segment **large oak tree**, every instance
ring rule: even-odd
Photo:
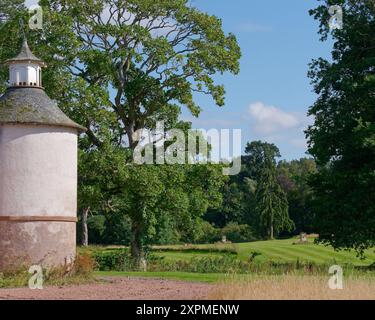
[[[309,142],[309,151],[315,158],[319,167],[319,172],[313,176],[311,184],[315,192],[315,208],[317,215],[316,222],[321,241],[337,248],[353,248],[362,253],[365,248],[375,245],[375,100],[375,2],[371,0],[325,0],[321,6],[310,12],[320,23],[320,32],[324,41],[331,33],[334,43],[331,61],[319,59],[312,63],[310,75],[319,98],[310,109],[309,114],[315,117],[315,122],[307,131]],[[330,31],[328,23],[330,16],[327,8],[331,5],[341,5],[344,12],[343,28]]]

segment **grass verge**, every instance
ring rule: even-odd
[[[133,277],[146,278],[163,279],[184,281],[195,282],[213,283],[217,283],[223,281],[229,277],[233,277],[223,274],[219,273],[213,273],[209,274],[203,273],[174,272],[123,272],[103,271],[99,271],[94,273],[95,276],[99,278],[102,277]]]

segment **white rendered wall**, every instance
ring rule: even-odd
[[[15,64],[11,64],[9,69],[10,75],[9,77],[11,86],[17,86],[21,85],[32,86],[40,86],[42,85],[40,77],[40,72],[41,68],[38,64],[20,63]]]
[[[0,125],[0,216],[59,216],[76,217],[77,199],[77,133],[75,129],[41,126]]]

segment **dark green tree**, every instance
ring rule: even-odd
[[[320,33],[324,41],[330,34],[334,42],[332,56],[332,61],[318,59],[311,64],[310,74],[315,90],[319,97],[308,113],[315,117],[315,123],[306,131],[309,142],[309,152],[315,157],[320,171],[312,177],[311,182],[315,195],[316,226],[319,233],[321,242],[332,245],[336,248],[353,248],[361,252],[366,248],[375,245],[375,204],[374,200],[375,188],[375,34],[375,3],[371,0],[328,0],[310,13],[320,22]],[[344,11],[344,21],[342,29],[336,29],[330,32],[328,21],[330,17],[327,9],[328,5],[341,5]]]
[[[256,202],[255,211],[264,230],[268,239],[273,239],[280,232],[285,230],[290,232],[295,226],[289,217],[288,208],[288,203],[286,195],[277,180],[276,158],[281,156],[279,150],[275,145],[259,141],[248,143],[245,152],[248,156],[247,161],[248,170],[253,176],[257,178],[257,183],[255,197]]]
[[[315,214],[312,206],[313,196],[313,192],[311,188],[308,184],[310,176],[316,173],[316,165],[313,159],[302,158],[301,160],[285,161],[278,162],[277,171],[277,179],[284,192],[286,193],[289,205],[289,215],[295,224],[296,228],[295,232],[298,233],[304,232],[311,233],[315,232],[314,228]]]
[[[222,191],[223,195],[223,199],[222,206],[214,210],[209,210],[205,216],[205,219],[217,227],[223,228],[229,223],[233,222],[241,225],[245,224],[250,225],[254,230],[252,231],[258,231],[259,220],[255,212],[255,194],[257,182],[249,177],[248,171],[245,165],[242,165],[241,172],[237,175],[230,177],[226,183]]]
[[[245,150],[245,156],[243,156],[243,163],[245,167],[245,172],[246,176],[258,182],[262,174],[265,163],[272,158],[273,159],[281,157],[280,152],[276,145],[260,141],[254,141],[247,144]]]
[[[274,239],[275,234],[277,234],[281,231],[292,231],[294,224],[289,217],[288,206],[288,201],[285,193],[281,188],[277,181],[275,164],[271,160],[266,160],[263,167],[260,180],[257,187],[256,196],[256,211],[259,216],[261,224],[265,228],[267,232],[266,234],[268,239]]]

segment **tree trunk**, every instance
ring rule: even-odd
[[[272,214],[270,218],[269,234],[269,238],[270,240],[274,240],[274,219]]]
[[[270,234],[269,237],[270,235],[270,240],[274,240],[274,227],[272,223],[270,226]]]
[[[132,224],[131,250],[131,256],[134,262],[136,268],[143,271],[147,271],[147,262],[145,258],[144,249],[142,243],[142,227],[137,222],[133,221]]]
[[[82,221],[82,246],[88,246],[88,225],[87,223],[88,219],[88,215],[90,208],[87,208],[83,210]]]
[[[138,141],[135,141],[135,135],[134,137],[135,132],[134,127],[134,122],[129,123],[131,124],[126,125],[126,132],[128,139],[130,149],[134,151],[138,143]]]

